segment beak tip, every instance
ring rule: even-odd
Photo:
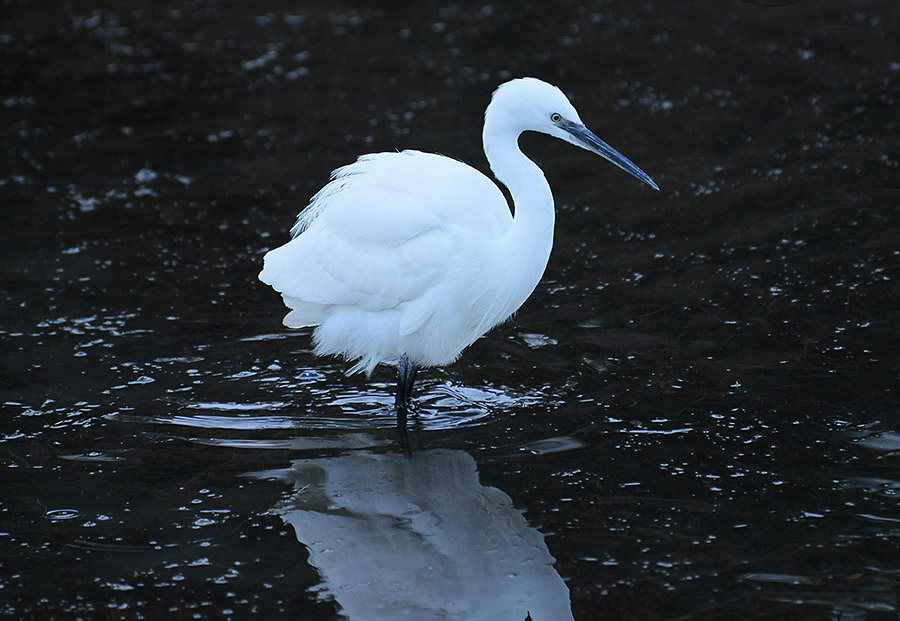
[[[658,192],[659,187],[653,179],[628,159],[590,131],[582,123],[567,123],[562,127],[574,137],[573,143],[599,155],[651,187]]]

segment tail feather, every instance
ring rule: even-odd
[[[295,328],[311,327],[320,325],[327,316],[328,305],[306,302],[302,300],[285,295],[283,294],[284,304],[292,310],[283,318],[283,323],[286,327]]]

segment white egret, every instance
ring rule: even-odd
[[[334,354],[356,362],[347,373],[365,371],[368,377],[379,362],[398,366],[396,406],[402,442],[405,437],[407,410],[417,369],[452,364],[467,346],[513,314],[534,290],[546,267],[552,246],[555,213],[551,190],[540,168],[520,151],[517,138],[525,131],[536,131],[556,137],[600,155],[655,189],[659,188],[649,176],[585,127],[575,109],[559,88],[534,78],[519,78],[498,86],[484,115],[483,146],[492,173],[512,194],[513,213],[498,185],[474,168],[445,156],[412,150],[363,155],[354,163],[335,170],[329,183],[313,197],[291,230],[292,240],[266,254],[259,279],[281,293],[289,311],[282,322],[289,328],[313,327],[314,352],[318,355]]]

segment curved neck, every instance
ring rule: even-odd
[[[512,197],[514,213],[513,221],[500,246],[498,260],[502,266],[504,277],[514,289],[510,294],[518,303],[513,311],[530,295],[540,279],[546,267],[552,246],[555,217],[553,199],[549,185],[541,169],[522,153],[518,146],[518,139],[522,129],[508,123],[502,114],[493,114],[490,105],[484,119],[483,146],[491,169],[496,178],[509,189]]]

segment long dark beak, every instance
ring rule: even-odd
[[[573,143],[599,155],[653,188],[659,190],[658,185],[643,171],[632,162],[609,145],[580,123],[568,122],[563,121],[559,126],[567,132],[573,137]]]

